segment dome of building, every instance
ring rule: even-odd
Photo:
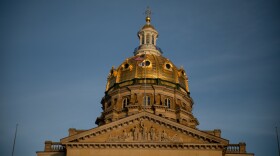
[[[167,58],[164,57],[161,49],[156,44],[158,36],[158,32],[151,24],[151,19],[149,15],[146,18],[146,24],[138,31],[139,45],[134,51],[133,56],[126,59],[116,68],[112,67],[108,75],[105,96],[103,97],[101,102],[103,111],[100,117],[97,118],[96,122],[99,126],[145,111],[190,127],[195,128],[199,123],[192,113],[193,100],[190,96],[188,85],[188,79],[185,71],[182,67],[178,69],[175,64]]]
[[[187,78],[186,74],[183,68],[178,68],[168,59],[158,54],[150,53],[149,51],[145,51],[146,54],[140,53],[132,57],[128,58],[124,61],[121,64],[118,68],[112,68],[109,74],[108,79],[106,91],[110,90],[117,86],[124,86],[133,85],[138,82],[139,83],[146,79],[146,84],[152,84],[163,85],[179,89],[185,92],[189,93]]]
[[[122,86],[133,85],[138,82],[136,81],[146,79],[148,83],[153,84],[164,85],[175,88],[180,89],[185,92],[189,93],[188,82],[187,83],[188,78],[183,68],[178,68],[168,59],[162,56],[162,52],[160,48],[156,46],[156,41],[158,37],[158,33],[154,27],[150,23],[151,19],[150,16],[146,17],[146,23],[138,33],[138,36],[140,41],[140,45],[135,49],[133,57],[128,58],[117,68],[112,67],[112,68],[109,74],[107,82],[106,91],[110,90],[114,87],[121,85]]]
[[[143,155],[180,156],[184,155],[193,156],[254,156],[254,154],[246,152],[246,145],[243,141],[238,144],[229,144],[229,141],[221,137],[221,130],[217,129],[211,130],[200,130],[197,128],[198,122],[192,113],[193,105],[193,101],[189,93],[187,76],[183,68],[178,68],[169,59],[162,56],[162,51],[156,45],[158,34],[156,30],[150,23],[151,19],[150,16],[151,12],[148,7],[147,12],[146,23],[138,33],[140,44],[134,51],[134,56],[127,58],[116,68],[112,67],[109,73],[105,94],[101,101],[102,107],[102,113],[96,120],[97,127],[86,130],[80,130],[73,128],[69,128],[69,135],[58,142],[45,141],[45,150],[37,152],[37,156],[99,156],[103,155],[110,156],[120,155],[124,156],[137,155]]]

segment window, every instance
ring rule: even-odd
[[[154,35],[152,35],[152,44],[154,44]]]
[[[150,61],[144,61],[140,63],[139,66],[145,67],[150,66],[151,62],[150,64]]]
[[[183,71],[181,71],[182,75],[185,75],[185,72]]]
[[[169,69],[171,68],[171,65],[170,64],[166,64],[166,68]]]
[[[146,39],[146,44],[150,44],[150,34],[147,34]]]
[[[144,104],[145,106],[150,105],[150,97],[149,96],[145,96],[144,99]]]
[[[144,34],[142,34],[142,44],[144,44]]]
[[[165,101],[165,107],[166,105],[169,109],[170,107],[170,102],[171,104],[170,99],[166,98]]]
[[[123,108],[124,108],[129,105],[129,99],[128,98],[124,98],[122,104],[123,104]]]
[[[149,66],[150,65],[150,61],[145,61],[145,66]]]
[[[163,67],[164,69],[170,71],[174,71],[172,70],[173,66],[172,65],[169,61],[165,63]]]
[[[125,70],[126,69],[130,66],[129,65],[127,62],[124,66]]]

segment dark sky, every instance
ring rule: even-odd
[[[68,135],[68,128],[87,129],[95,127],[95,119],[100,115],[101,109],[100,101],[104,94],[107,76],[112,66],[118,67],[127,57],[131,57],[139,42],[136,34],[145,23],[145,9],[149,5],[152,10],[152,23],[159,32],[158,45],[164,52],[164,56],[168,58],[178,67],[183,66],[187,72],[191,94],[195,103],[193,112],[200,123],[198,129],[205,130],[222,129],[222,137],[229,139],[230,143],[247,142],[247,152],[253,152],[258,156],[277,155],[277,147],[275,126],[280,127],[280,27],[280,0],[184,0],[161,0],[139,1],[125,0],[111,1],[105,0],[101,1],[89,0],[82,1],[62,0],[27,0],[23,1],[0,1],[0,124],[0,155],[11,155],[16,123],[19,124],[15,150],[15,156],[26,156],[35,155],[35,152],[43,150],[45,140],[57,141]]]

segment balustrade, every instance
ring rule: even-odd
[[[240,144],[229,144],[226,148],[226,153],[246,153],[246,144],[242,142],[238,143]]]
[[[59,142],[45,141],[45,151],[50,152],[58,152],[65,151],[65,146],[63,145]]]

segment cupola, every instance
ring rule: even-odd
[[[158,33],[157,31],[151,23],[151,12],[150,8],[147,8],[146,13],[145,11],[146,17],[146,24],[139,30],[138,34],[139,42],[139,46],[135,52],[135,54],[139,54],[140,53],[144,51],[142,50],[151,50],[148,52],[153,53],[159,55],[162,53],[160,49],[156,46],[157,39],[158,37]]]

